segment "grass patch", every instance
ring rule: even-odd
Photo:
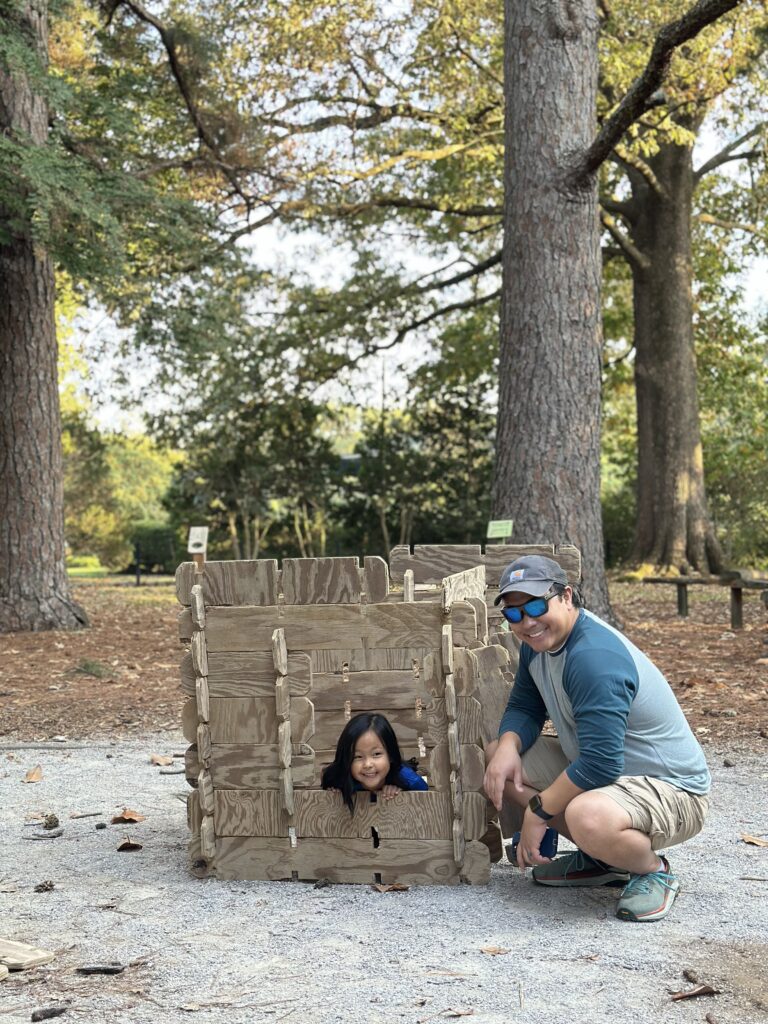
[[[83,658],[72,671],[98,678],[106,678],[113,674],[110,667],[94,659]]]

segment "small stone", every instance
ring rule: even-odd
[[[103,822],[100,822],[95,825],[95,829],[98,830],[105,829],[107,828],[107,824]]]
[[[723,761],[723,766],[727,768],[735,767],[737,763],[733,761],[726,757]]]
[[[53,813],[48,813],[44,818],[42,827],[45,829],[54,829],[58,827],[60,823],[58,817]]]
[[[724,709],[721,713],[721,717],[734,718],[738,716],[738,712],[734,709]]]
[[[39,883],[34,887],[34,891],[39,893],[53,891],[55,887],[54,881],[50,880],[46,880]]]

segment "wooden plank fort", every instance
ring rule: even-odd
[[[388,567],[382,558],[365,558],[361,569],[356,558],[319,558],[271,560],[184,563],[177,571],[177,596],[184,607],[179,617],[179,637],[190,647],[181,664],[184,733],[190,744],[186,757],[187,779],[194,788],[187,801],[192,871],[225,879],[326,879],[343,882],[482,884],[489,879],[488,803],[482,791],[484,765],[482,741],[489,738],[484,707],[494,707],[493,730],[508,687],[503,672],[508,656],[504,649],[487,645],[484,567],[443,576],[431,602],[411,601],[407,592],[390,593]],[[356,794],[353,815],[336,795],[320,789],[321,768],[331,761],[344,722],[360,711],[381,711],[392,723],[405,759],[416,757],[429,783],[429,791],[404,793],[385,803],[366,791]]]

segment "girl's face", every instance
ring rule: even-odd
[[[366,790],[375,791],[382,789],[390,769],[390,759],[380,738],[373,730],[369,730],[360,736],[355,745],[351,768],[351,777]]]

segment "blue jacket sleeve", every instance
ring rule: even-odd
[[[571,702],[577,730],[579,755],[565,771],[574,784],[585,790],[589,790],[610,784],[623,774],[625,739],[629,712],[639,684],[637,669],[629,656],[614,650],[599,650],[591,649],[577,654],[567,663],[564,680],[564,689]]]
[[[525,752],[537,739],[548,716],[545,704],[530,674],[528,667],[532,651],[525,646],[521,648],[520,659],[515,679],[499,729],[499,737],[508,732],[515,732],[522,741],[521,752]]]
[[[411,791],[423,791],[428,790],[428,785],[425,779],[414,770],[410,766],[403,764],[399,771],[397,784],[401,789]]]

